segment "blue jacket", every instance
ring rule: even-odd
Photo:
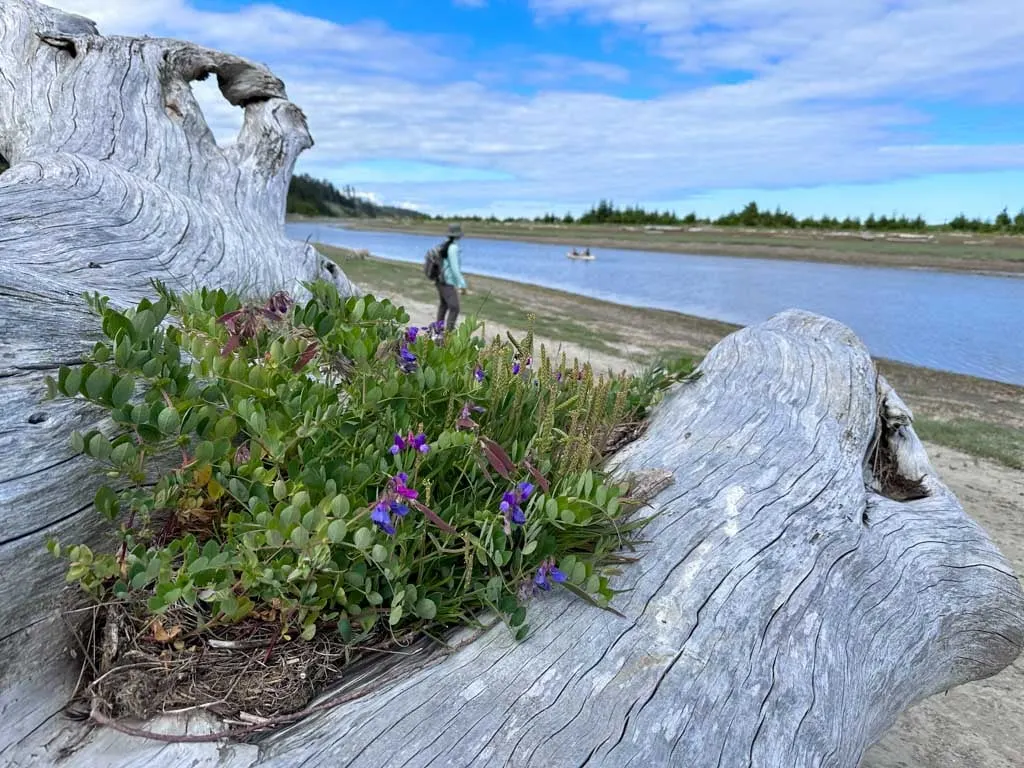
[[[451,244],[448,249],[447,258],[443,260],[442,279],[442,283],[461,289],[467,288],[467,284],[461,272],[461,247],[456,239]]]

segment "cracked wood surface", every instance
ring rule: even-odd
[[[368,694],[251,745],[165,744],[131,738],[108,728],[87,732],[58,713],[77,676],[61,624],[48,602],[60,586],[62,566],[42,549],[45,535],[100,543],[105,525],[88,507],[99,477],[67,448],[67,432],[96,424],[96,413],[79,405],[39,403],[44,373],[84,352],[95,325],[78,296],[96,289],[123,303],[147,292],[150,276],[184,287],[201,282],[266,292],[322,273],[315,250],[283,238],[283,201],[294,158],[310,141],[303,118],[272,74],[249,62],[175,41],[100,37],[90,22],[26,0],[0,0],[0,151],[13,165],[0,179],[0,712],[0,762],[11,765],[126,766],[256,765],[433,766],[853,766],[902,709],[923,697],[999,671],[1017,656],[1024,641],[1024,597],[1008,564],[933,472],[900,399],[877,374],[862,344],[838,322],[794,311],[725,338],[702,364],[702,377],[680,388],[658,409],[646,434],[616,458],[621,475],[664,469],[675,479],[651,501],[656,512],[641,561],[618,578],[620,618],[557,593],[533,604],[531,638],[517,646],[500,627],[453,655],[419,653],[346,677],[340,686]],[[186,84],[206,71],[217,75],[226,97],[247,111],[236,147],[215,144]],[[924,491],[911,501],[891,499],[894,478]],[[208,732],[212,724],[193,717],[186,727]],[[183,718],[152,726],[180,731]]]
[[[83,291],[100,291],[121,306],[153,293],[148,281],[156,277],[181,290],[203,283],[265,293],[281,288],[300,294],[300,282],[320,276],[336,280],[344,293],[355,290],[337,270],[325,272],[315,248],[284,237],[285,198],[295,159],[311,142],[302,112],[287,100],[283,84],[263,67],[235,57],[172,40],[101,37],[91,21],[27,0],[0,0],[0,153],[12,166],[0,178],[0,715],[0,764],[20,738],[47,727],[73,680],[66,636],[50,607],[63,581],[61,564],[42,549],[46,536],[99,543],[104,528],[89,504],[101,479],[88,461],[72,455],[67,438],[72,429],[88,430],[97,424],[98,413],[78,403],[43,403],[44,378],[62,363],[77,363],[99,327],[82,300]],[[218,147],[187,84],[208,74],[216,76],[226,98],[246,111],[236,144]]]
[[[532,605],[533,636],[518,646],[501,627],[452,655],[398,660],[390,683],[253,745],[169,745],[127,738],[108,729],[91,735],[66,764],[189,765],[196,759],[223,766],[574,766],[856,766],[864,752],[906,707],[926,696],[997,672],[1016,658],[1024,642],[1024,596],[1009,565],[934,473],[914,433],[909,411],[875,370],[864,346],[840,323],[802,312],[788,312],[722,340],[701,366],[702,377],[679,388],[656,412],[646,435],[615,458],[617,474],[669,469],[676,479],[652,500],[656,516],[640,561],[620,578],[622,619],[557,593]],[[873,490],[881,461],[889,475],[919,481],[924,497],[898,502]],[[880,460],[871,452],[879,435],[892,447]],[[33,756],[51,755],[60,738],[47,750],[37,745]]]

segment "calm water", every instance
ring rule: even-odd
[[[802,308],[834,318],[850,326],[877,356],[1024,385],[1024,279],[756,259],[596,249],[597,262],[573,262],[565,258],[566,246],[465,238],[465,270],[540,285],[625,304],[664,309],[741,324],[753,324],[787,308]],[[292,238],[368,250],[381,257],[418,262],[439,237],[348,230],[322,225],[288,224],[288,233]]]

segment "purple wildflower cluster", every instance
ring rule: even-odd
[[[521,363],[518,358],[514,360],[512,370],[513,375],[519,375],[524,368],[529,368],[532,364],[532,357],[528,357]]]
[[[444,338],[445,328],[443,321],[433,323],[424,327],[411,326],[406,329],[399,353],[399,368],[406,373],[411,373],[416,370],[418,363],[418,358],[408,347],[418,342],[421,335],[429,337],[436,344],[441,344]]]
[[[481,366],[477,365],[474,371],[474,376],[477,382],[483,382],[486,376],[485,372]]]
[[[534,578],[534,584],[541,589],[547,591],[551,589],[551,581],[562,583],[567,580],[566,575],[557,568],[553,558],[549,558],[541,563]]]
[[[414,500],[418,498],[418,492],[408,487],[408,474],[400,473],[391,478],[385,492],[377,501],[371,513],[371,520],[388,535],[394,535],[396,531],[392,515],[403,518],[409,513],[408,500]]]
[[[400,434],[395,433],[393,445],[389,448],[391,455],[397,455],[403,452],[412,450],[421,453],[428,453],[431,449],[425,434],[421,433],[414,435],[411,431],[404,437]]]
[[[407,345],[403,344],[400,349],[398,363],[401,370],[406,373],[411,373],[416,370],[418,357],[409,350]]]
[[[507,529],[510,523],[522,526],[526,521],[525,513],[521,505],[528,500],[534,489],[533,485],[527,482],[520,482],[513,491],[505,492],[499,509],[505,515]]]

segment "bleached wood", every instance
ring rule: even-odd
[[[299,282],[319,276],[336,279],[344,292],[355,290],[338,270],[326,272],[315,249],[284,237],[285,199],[295,159],[311,142],[302,112],[288,101],[283,84],[263,67],[239,58],[178,41],[98,36],[92,22],[28,0],[0,0],[0,153],[12,166],[0,176],[0,723],[0,764],[6,764],[11,746],[59,709],[71,666],[64,634],[48,609],[61,584],[61,565],[41,548],[47,535],[96,542],[104,528],[88,506],[100,479],[87,461],[71,456],[69,430],[92,428],[98,414],[77,404],[41,402],[45,376],[62,363],[79,361],[97,327],[81,299],[83,291],[100,291],[122,305],[153,293],[148,280],[155,277],[181,289],[207,284],[267,293],[279,288],[300,293]],[[227,100],[245,109],[244,123],[235,145],[219,148],[207,126],[188,82],[214,74]]]
[[[668,468],[676,481],[658,496],[642,559],[619,578],[621,619],[555,592],[532,605],[533,636],[517,646],[500,627],[450,657],[419,652],[341,682],[369,694],[253,745],[159,744],[100,728],[89,733],[56,713],[75,678],[59,622],[45,603],[60,583],[60,565],[42,550],[43,536],[98,540],[104,528],[87,507],[98,478],[65,447],[68,431],[96,419],[86,408],[38,403],[43,373],[81,353],[94,324],[76,295],[93,287],[126,302],[144,290],[149,277],[271,290],[317,272],[316,253],[281,236],[283,194],[295,155],[308,141],[303,121],[273,76],[252,64],[173,41],[97,37],[89,23],[23,0],[0,0],[0,150],[14,165],[0,180],[0,592],[0,762],[10,765],[60,764],[71,766],[315,765],[378,766],[854,766],[900,711],[923,697],[1000,671],[1020,653],[1024,639],[1024,596],[1007,562],[935,474],[912,428],[910,411],[875,370],[865,347],[839,322],[791,311],[726,338],[707,356],[699,380],[680,387],[657,411],[645,436],[616,458],[617,473]],[[217,149],[182,83],[207,66],[219,68],[228,97],[248,106],[239,149]],[[894,478],[919,482],[926,496],[904,502],[882,495]],[[879,464],[873,450],[880,437],[887,448]],[[215,727],[193,718],[191,729]],[[159,727],[181,728],[180,718]]]

